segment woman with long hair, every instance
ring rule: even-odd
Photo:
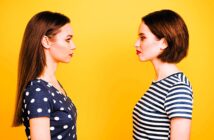
[[[55,75],[58,63],[66,63],[70,62],[75,46],[72,39],[73,35],[73,30],[71,27],[69,18],[62,14],[48,11],[44,11],[37,14],[31,18],[26,27],[23,38],[19,57],[18,72],[17,101],[13,124],[13,126],[18,126],[23,123],[26,129],[25,130],[28,139],[35,140],[56,140],[60,139],[67,140],[77,140],[76,131],[76,118],[77,116],[76,109],[70,98],[68,97],[66,92],[58,81]]]

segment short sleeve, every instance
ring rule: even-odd
[[[26,90],[24,94],[25,94],[25,100],[26,104],[24,104],[24,107],[29,117],[29,118],[44,117],[50,117],[51,107],[50,97],[48,93],[49,91],[41,85],[37,84],[34,84],[34,85],[27,89]]]
[[[167,114],[170,119],[177,117],[178,118],[184,118],[191,119],[192,117],[193,100],[192,91],[191,87],[183,83],[179,83],[175,85],[174,85],[170,90],[166,97],[164,106]]]

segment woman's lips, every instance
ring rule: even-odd
[[[137,50],[136,51],[137,56],[138,54],[143,53],[141,51]]]

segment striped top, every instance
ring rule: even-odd
[[[171,75],[157,82],[153,82],[147,91],[143,96],[137,103],[134,108],[133,113],[133,140],[170,140],[170,119],[175,118],[173,117],[192,119],[192,107],[193,103],[192,90],[190,83],[186,76],[181,72]]]

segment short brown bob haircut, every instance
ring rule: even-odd
[[[171,10],[159,10],[161,11],[156,11],[149,14],[143,17],[142,20],[149,28],[154,35],[159,39],[165,38],[167,42],[168,46],[158,57],[162,62],[174,63],[178,63],[179,62],[187,55],[189,42],[189,36],[187,27],[183,19],[175,12]]]

